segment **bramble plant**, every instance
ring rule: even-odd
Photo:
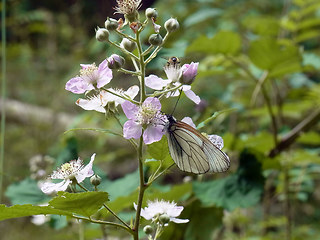
[[[145,20],[141,22],[138,10],[141,4],[141,0],[118,0],[117,12],[124,15],[124,19],[115,20],[109,17],[105,23],[105,28],[96,28],[96,39],[103,43],[109,44],[121,51],[124,56],[113,54],[99,64],[81,64],[80,74],[66,82],[65,89],[75,94],[84,94],[84,98],[77,99],[76,104],[85,110],[94,110],[105,114],[106,118],[116,118],[123,130],[123,138],[127,139],[137,151],[139,174],[139,189],[138,198],[132,205],[136,211],[134,219],[129,224],[106,204],[108,200],[108,193],[99,191],[101,179],[92,169],[96,153],[92,155],[89,163],[85,166],[80,158],[64,164],[50,175],[48,180],[40,183],[41,189],[45,194],[59,194],[50,201],[48,206],[30,206],[30,213],[34,215],[41,214],[55,214],[68,216],[93,223],[115,226],[127,231],[135,240],[139,239],[139,229],[143,228],[143,230],[149,239],[158,239],[170,222],[179,223],[186,223],[190,220],[178,218],[184,208],[174,202],[166,201],[161,199],[147,200],[147,206],[143,209],[143,203],[146,191],[156,179],[165,174],[173,164],[163,167],[163,159],[154,159],[159,166],[147,177],[144,171],[146,163],[145,145],[149,145],[163,140],[169,123],[168,116],[161,111],[161,101],[166,98],[177,97],[183,93],[196,104],[200,104],[200,98],[191,89],[191,85],[196,77],[199,63],[192,62],[181,66],[179,60],[174,57],[170,59],[164,69],[167,79],[165,80],[155,75],[146,76],[146,67],[156,56],[172,33],[179,29],[179,22],[174,18],[168,19],[164,25],[166,32],[164,38],[160,34],[160,25],[156,24],[158,13],[154,8],[148,8],[145,12]],[[107,87],[113,79],[113,71],[119,71],[138,79],[139,86],[133,84],[126,90]],[[149,26],[156,32],[147,39],[150,44],[148,48],[143,49],[140,37],[142,32]],[[110,222],[98,219],[100,208],[104,208],[115,217],[116,222]],[[203,136],[201,137],[210,141],[220,150],[223,146],[223,139],[216,135]],[[124,114],[128,119],[123,125],[118,117],[120,110],[120,104]],[[136,71],[125,69],[125,59],[130,59]],[[122,39],[120,44],[109,39],[112,34],[118,34]],[[86,178],[90,178],[93,191],[85,187],[82,183]],[[141,216],[152,223],[141,227],[140,221]],[[191,118],[186,117],[182,121],[195,128]],[[132,36],[123,32],[124,27],[130,28]],[[62,180],[59,182],[50,182],[55,179]],[[68,188],[72,193],[65,192]]]

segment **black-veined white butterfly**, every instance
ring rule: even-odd
[[[220,150],[218,145],[216,145],[203,135],[197,130],[188,124],[184,122],[180,121],[176,121],[171,115],[167,115],[168,121],[165,127],[168,143],[170,155],[179,168],[179,169],[183,171],[197,174],[201,174],[209,172],[223,172],[227,170],[230,166],[230,162],[229,158],[225,153]]]

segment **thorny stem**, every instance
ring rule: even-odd
[[[156,172],[151,179],[152,180],[149,180],[147,184],[148,186],[152,184],[152,182],[154,182],[156,180],[162,175],[168,171],[171,167],[175,165],[175,163],[172,164],[160,173],[157,175],[156,176]]]

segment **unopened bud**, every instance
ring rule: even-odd
[[[145,11],[145,13],[146,17],[150,19],[152,18],[157,19],[158,15],[158,13],[155,8],[147,8]]]
[[[153,230],[154,230],[152,226],[148,225],[146,225],[143,229],[144,232],[148,235],[152,234]]]
[[[112,18],[107,18],[107,20],[105,22],[105,28],[110,31],[113,31],[117,29],[119,25],[118,21]]]
[[[165,22],[164,26],[167,31],[168,32],[172,32],[176,31],[179,27],[179,25],[178,21],[174,18],[171,18]]]
[[[101,42],[104,42],[109,40],[109,32],[108,30],[104,28],[99,28],[99,26],[96,30],[96,39]]]
[[[162,44],[163,40],[163,39],[160,34],[154,34],[150,35],[150,36],[148,40],[151,45],[158,46]]]
[[[170,218],[167,214],[163,214],[159,217],[159,221],[164,225],[170,222]]]
[[[125,62],[124,58],[116,54],[112,54],[107,60],[107,64],[108,68],[113,69],[117,69],[121,68],[124,64]]]
[[[101,178],[97,175],[93,175],[90,179],[90,181],[93,186],[97,186],[100,185],[101,181]]]
[[[136,47],[136,43],[129,40],[130,39],[124,38],[123,39],[120,44],[121,47],[129,51],[130,52],[132,52]]]

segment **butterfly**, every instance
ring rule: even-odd
[[[209,172],[223,172],[229,169],[230,163],[230,159],[225,153],[220,150],[220,146],[222,148],[223,143],[221,138],[217,136],[214,142],[211,141],[197,130],[185,122],[177,121],[170,115],[166,115],[168,120],[165,126],[165,130],[169,148],[170,155],[179,168],[180,170],[196,174],[201,174]]]

